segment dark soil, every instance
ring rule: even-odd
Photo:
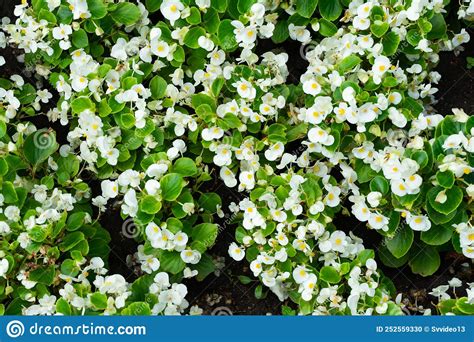
[[[252,315],[281,314],[281,302],[270,292],[262,299],[255,299],[254,292],[259,282],[254,281],[246,285],[241,284],[237,277],[243,275],[253,278],[246,262],[235,262],[228,255],[227,248],[234,239],[235,226],[229,223],[229,214],[217,222],[222,229],[215,245],[210,252],[213,256],[219,256],[225,258],[225,265],[219,276],[211,275],[201,282],[194,280],[187,281],[189,293],[188,298],[191,305],[199,305],[206,314],[229,315]],[[404,294],[407,299],[407,304],[414,314],[418,305],[434,308],[431,303],[434,298],[428,295],[432,288],[444,284],[454,276],[468,282],[474,281],[474,275],[469,263],[467,267],[461,266],[469,261],[461,255],[453,253],[442,253],[442,266],[434,275],[427,277],[413,275],[407,265],[396,270],[384,267],[378,262],[383,272],[392,279],[398,291]],[[468,70],[466,64],[466,56],[474,56],[474,30],[468,29],[472,37],[471,42],[465,45],[465,51],[457,56],[450,52],[442,53],[438,69],[442,77],[438,86],[439,90],[435,96],[438,100],[435,106],[437,112],[444,115],[451,114],[451,108],[462,108],[469,114],[474,113],[474,70]],[[126,257],[136,251],[136,244],[133,239],[126,238],[121,234],[123,222],[117,209],[112,207],[101,217],[101,223],[111,234],[112,240],[110,246],[109,268],[112,273],[121,273],[130,282],[137,276],[126,264]],[[290,72],[289,82],[297,83],[301,74],[306,71],[307,63],[302,56],[299,43],[290,42],[276,46],[269,40],[262,40],[257,47],[258,54],[273,50],[289,53],[288,67]],[[353,232],[364,239],[367,248],[377,249],[381,240],[380,235],[369,230],[362,224],[346,217],[338,217],[335,223],[340,229]],[[207,183],[205,191],[216,192],[222,197],[224,210],[232,202],[238,202],[243,196],[215,180]],[[7,64],[0,68],[0,73],[4,77],[17,73],[32,81],[24,73],[24,66],[17,62],[14,50],[0,50],[0,55],[5,57]],[[28,118],[39,127],[52,127],[58,131],[58,139],[64,143],[68,128],[49,123],[44,117]],[[1,0],[0,17],[8,16],[12,17],[14,6],[19,0]],[[91,187],[94,192],[98,190],[97,184],[91,180]],[[282,304],[294,307],[290,302]]]

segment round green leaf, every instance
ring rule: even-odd
[[[339,0],[320,0],[319,3],[319,9],[321,16],[329,21],[333,21],[337,19],[341,14],[343,9],[341,5]]]
[[[393,238],[385,237],[385,243],[388,249],[396,258],[400,258],[404,256],[410,249],[413,243],[414,237],[414,233],[412,229],[405,225],[400,228],[396,233],[396,234]]]
[[[410,267],[414,273],[419,274],[423,276],[429,276],[436,272],[440,265],[440,257],[438,251],[434,247],[428,246],[421,246],[414,251],[414,256],[409,262]]]
[[[436,174],[436,178],[440,186],[447,189],[452,188],[453,184],[454,186],[455,178],[453,172],[449,170],[447,170],[443,172],[439,171]]]
[[[338,272],[334,267],[330,266],[325,266],[320,269],[319,277],[320,279],[329,283],[335,284],[340,282],[341,281],[341,277]]]
[[[162,198],[167,201],[174,201],[180,194],[185,184],[184,180],[183,180],[182,176],[176,173],[170,173],[161,178],[160,183],[162,194]]]
[[[118,4],[116,8],[110,14],[114,21],[119,24],[123,24],[127,26],[135,24],[140,18],[141,14],[139,9],[137,5],[132,3],[124,2]]]
[[[463,197],[463,193],[461,189],[457,187],[454,187],[450,189],[445,189],[440,186],[436,186],[428,191],[427,196],[429,203],[432,207],[435,210],[439,213],[446,215],[450,214],[455,211],[462,201]],[[445,191],[447,199],[442,203],[436,201],[437,196],[441,191]]]
[[[41,129],[28,136],[25,141],[24,146],[24,154],[27,160],[34,165],[36,165],[46,160],[57,150],[59,146],[56,141],[56,137],[55,132],[47,129]]]

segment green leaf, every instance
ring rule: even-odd
[[[394,257],[392,253],[385,247],[387,246],[382,245],[378,250],[378,256],[384,265],[391,268],[398,268],[402,266],[408,261],[409,257],[409,253],[405,254],[403,257],[399,258]]]
[[[428,153],[424,151],[417,151],[413,153],[410,158],[416,161],[420,167],[422,169],[426,167],[428,165],[429,159]]]
[[[440,265],[440,257],[438,251],[434,247],[428,246],[420,246],[420,249],[417,249],[414,251],[415,255],[409,262],[410,267],[414,273],[419,274],[423,276],[429,276],[435,273],[438,269]]]
[[[77,245],[82,241],[85,239],[84,233],[76,231],[66,235],[65,236],[63,240],[59,245],[60,251],[65,252],[71,249]]]
[[[445,36],[447,31],[447,26],[443,15],[439,13],[435,13],[431,19],[430,22],[432,26],[432,27],[431,31],[427,34],[427,39],[429,40],[433,40],[441,38]]]
[[[252,279],[246,276],[240,275],[242,276],[238,276],[239,281],[243,284],[246,285],[252,282]]]
[[[190,48],[195,49],[201,48],[199,47],[198,41],[199,37],[204,36],[206,35],[206,31],[201,27],[197,26],[199,27],[193,27],[189,30],[184,39],[184,44]]]
[[[18,202],[19,198],[14,186],[12,182],[8,181],[4,181],[2,185],[2,195],[3,193],[5,203],[12,204]]]
[[[214,34],[217,32],[220,22],[219,14],[216,10],[212,8],[208,8],[206,13],[204,14],[203,18],[204,26],[207,32],[210,33]]]
[[[61,314],[67,316],[71,315],[71,309],[69,303],[63,298],[59,298],[56,303],[56,312]]]
[[[254,295],[256,299],[262,299],[263,297],[263,288],[261,284],[260,284],[255,288],[254,293]]]
[[[193,176],[197,174],[198,170],[195,163],[192,159],[186,157],[182,157],[182,158],[177,159],[174,163],[171,169],[171,172],[177,173],[183,176],[184,177],[189,176]]]
[[[161,208],[161,202],[153,196],[149,195],[148,195],[144,197],[140,200],[139,210],[151,215],[158,213]]]
[[[437,246],[442,245],[449,241],[453,234],[453,228],[446,227],[439,225],[432,225],[430,229],[426,231],[421,232],[421,236],[420,237],[422,241],[429,245]]]
[[[237,0],[237,8],[240,13],[243,14],[247,13],[250,9],[253,4],[256,3],[256,0]],[[236,0],[232,0],[234,1]]]
[[[151,13],[158,11],[163,1],[164,0],[146,0],[146,6],[147,10]]]
[[[101,310],[106,309],[107,307],[107,302],[108,300],[107,295],[103,294],[104,293],[95,292],[90,296],[90,300],[92,304],[96,309]]]
[[[107,14],[107,9],[103,1],[104,0],[87,0],[88,9],[91,13],[91,18],[94,19],[100,19],[106,16]]]
[[[218,204],[221,207],[222,203],[220,196],[215,193],[203,193],[200,197],[198,202],[200,207],[212,214],[216,213]]]
[[[197,280],[200,281],[204,280],[207,276],[215,271],[215,265],[212,258],[208,255],[207,254],[203,254],[198,264],[194,265],[194,269],[198,271],[198,275],[196,277]]]
[[[316,9],[318,2],[318,0],[296,0],[296,12],[303,17],[307,18],[311,18],[311,17]]]
[[[391,56],[395,54],[397,52],[399,44],[400,44],[400,39],[399,35],[392,31],[390,31],[390,32],[384,35],[382,39],[383,51],[383,55],[387,56]]]
[[[329,283],[336,284],[340,282],[341,281],[341,277],[338,272],[334,267],[330,266],[325,266],[320,269],[319,277],[320,279]]]
[[[150,82],[150,89],[152,97],[155,100],[163,98],[165,96],[167,87],[167,83],[164,78],[158,75],[156,75]]]
[[[446,315],[447,313],[451,313],[453,312],[453,308],[456,304],[457,300],[455,299],[448,299],[440,302],[439,303],[437,306],[439,310],[442,315]]]
[[[190,11],[189,16],[186,17],[186,21],[191,25],[197,25],[201,23],[201,15],[200,10],[196,7],[190,7]]]
[[[443,172],[439,171],[436,174],[436,178],[440,186],[447,189],[452,188],[452,185],[453,187],[455,181],[455,177],[452,171],[448,170],[447,170]]]
[[[78,49],[87,47],[89,44],[89,42],[87,34],[83,29],[79,29],[79,30],[73,32],[72,37],[72,44]]]
[[[343,9],[341,5],[339,0],[320,0],[319,3],[319,9],[321,16],[325,19],[329,21],[333,21],[337,19],[341,14]]]
[[[177,274],[184,270],[186,266],[186,264],[182,260],[179,252],[171,251],[163,251],[160,257],[160,262],[161,266],[160,269],[164,270],[162,271],[168,272],[173,274]]]
[[[234,50],[237,46],[237,42],[233,30],[234,32],[235,27],[231,24],[231,20],[227,19],[226,19],[222,21],[221,20],[218,30],[217,35],[219,42],[220,47],[225,51],[230,51]]]
[[[453,219],[456,214],[457,211],[452,211],[450,214],[446,215],[440,213],[435,210],[431,205],[429,200],[427,200],[426,203],[426,207],[428,215],[430,219],[434,224],[439,225],[444,224],[448,222],[452,219]]]
[[[41,129],[29,135],[26,139],[24,145],[24,154],[26,158],[31,164],[36,165],[45,161],[57,150],[59,146],[56,141],[56,137],[55,132],[47,129]]]
[[[124,2],[118,4],[116,8],[110,14],[112,18],[115,22],[119,24],[123,24],[129,26],[134,24],[140,19],[141,13],[137,5],[128,2]]]
[[[193,241],[197,241],[203,244],[204,246],[209,247],[213,245],[217,237],[218,233],[218,229],[216,224],[208,223],[203,223],[196,226],[192,229],[191,235],[193,239]]]
[[[74,277],[79,273],[80,269],[75,261],[71,259],[67,259],[63,261],[61,265],[61,273],[68,276]]]
[[[185,182],[180,174],[174,173],[170,173],[161,178],[160,183],[162,194],[162,198],[167,201],[174,201],[180,194],[185,184]]]
[[[417,29],[412,29],[407,32],[406,39],[410,45],[416,47],[423,37]]]
[[[146,316],[151,315],[151,310],[149,304],[145,302],[133,302],[135,303],[132,303],[124,310],[125,312],[121,314],[129,315],[138,316]]]
[[[33,241],[36,242],[43,242],[46,238],[48,234],[47,228],[45,227],[40,226],[36,226],[29,230],[28,234]]]
[[[70,231],[74,231],[82,227],[85,221],[86,213],[84,212],[77,212],[70,215],[67,220],[66,226],[66,230]]]
[[[381,38],[387,32],[389,28],[389,24],[385,22],[377,21],[370,26],[370,30],[376,37]]]
[[[40,284],[43,284],[48,286],[52,284],[54,280],[55,274],[55,267],[52,265],[45,267],[40,267],[32,271],[30,271],[29,275],[28,280],[34,281]]]
[[[382,176],[377,176],[371,180],[370,183],[370,190],[375,192],[375,191],[379,192],[384,195],[386,195],[388,193],[389,189],[389,185],[387,180]]]
[[[474,315],[474,304],[470,304],[467,297],[462,297],[458,299],[456,303],[456,307],[463,313],[467,315]]]
[[[343,74],[351,70],[360,64],[362,60],[357,56],[353,54],[346,57],[339,63],[338,68],[340,74]]]
[[[5,136],[7,129],[6,123],[2,120],[0,120],[0,137],[1,139],[4,135]]]
[[[91,100],[90,98],[83,96],[84,97],[79,97],[75,99],[71,102],[71,107],[73,112],[77,114],[79,114],[86,110],[96,111],[95,110],[95,105]]]
[[[287,20],[278,20],[278,22],[276,23],[274,31],[271,39],[274,43],[278,44],[283,42],[289,38],[289,33],[288,24]]]
[[[393,238],[385,237],[385,243],[388,249],[396,258],[400,258],[404,256],[410,249],[413,243],[414,239],[414,233],[412,229],[405,225],[406,226],[402,226]]]
[[[461,203],[463,198],[463,192],[460,188],[456,187],[449,189],[445,189],[440,186],[436,186],[428,191],[427,196],[429,203],[433,209],[442,214],[447,215],[455,211]],[[444,203],[437,202],[436,198],[441,191],[445,191],[445,194],[447,198]]]

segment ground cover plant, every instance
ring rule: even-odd
[[[312,315],[397,315],[413,312],[440,314],[474,314],[474,286],[472,274],[429,290],[434,310],[406,305],[405,294],[390,277],[393,270],[402,268],[406,277],[428,277],[446,267],[445,255],[455,255],[469,271],[474,254],[473,202],[474,194],[474,118],[459,107],[440,113],[433,108],[437,99],[440,53],[460,54],[470,39],[468,31],[474,17],[473,1],[426,0],[304,0],[287,1],[165,0],[127,1],[101,0],[34,0],[15,3],[14,13],[3,19],[0,28],[0,242],[0,314],[51,315],[113,315],[201,314],[204,310],[189,300],[189,286],[223,273],[227,264],[211,252],[217,248],[226,252],[230,263],[248,265],[249,272],[234,275],[242,284],[252,285],[255,298],[274,297],[278,313]]]

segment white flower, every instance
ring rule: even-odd
[[[414,215],[408,214],[406,218],[406,220],[411,229],[412,229],[416,231],[426,231],[430,229],[431,227],[431,223],[427,216],[421,215]]]
[[[86,0],[68,0],[66,1],[70,4],[69,8],[73,13],[73,18],[74,20],[81,19],[85,19],[90,18],[91,14],[88,8],[88,5]]]
[[[239,180],[242,186],[245,188],[250,190],[254,188],[255,184],[255,180],[254,175],[252,172],[246,171],[242,171],[239,176]]]
[[[282,142],[276,142],[268,148],[265,152],[265,158],[270,161],[274,161],[278,159],[283,155],[284,151],[284,146]]]
[[[184,9],[184,5],[178,0],[164,0],[160,6],[160,10],[164,17],[169,20],[172,26],[174,26],[175,21],[179,19],[181,17],[181,13]]]
[[[368,223],[371,228],[378,230],[380,229],[384,231],[388,230],[388,225],[389,221],[388,218],[380,214],[376,213],[371,213],[369,217]]]
[[[212,51],[213,50],[215,46],[214,42],[210,39],[204,36],[200,36],[198,39],[198,45],[202,48],[208,51]]]
[[[379,205],[381,198],[382,200],[382,195],[380,192],[374,191],[376,192],[370,192],[367,196],[367,201],[373,209]]]
[[[301,284],[308,280],[310,273],[309,274],[304,266],[298,266],[293,270],[292,275],[294,279],[297,284]]]
[[[383,56],[378,56],[377,58],[376,56],[374,63],[372,67],[372,71],[374,75],[374,83],[379,84],[381,81],[381,76],[382,76],[388,71],[391,66],[391,62],[390,61],[387,57]]]
[[[305,26],[295,26],[292,22],[288,27],[290,38],[294,40],[300,41],[301,43],[305,44],[309,43],[311,39],[311,35],[309,31],[307,30]]]
[[[303,91],[307,94],[314,96],[318,95],[321,91],[322,90],[321,86],[317,81],[313,79],[308,79],[310,80],[306,80],[303,84]]]
[[[209,141],[216,140],[222,138],[224,134],[224,130],[222,128],[215,126],[213,127],[203,129],[202,133],[202,137],[205,141]]]
[[[370,24],[370,19],[366,18],[363,18],[359,16],[356,16],[353,21],[353,27],[359,30],[365,30],[369,28]]]
[[[326,131],[322,129],[318,126],[311,128],[308,133],[308,138],[310,142],[315,143],[319,143],[323,145],[328,146],[332,145],[334,142],[334,137],[331,135]]]
[[[0,262],[0,277],[4,277],[5,279],[5,274],[6,274],[9,268],[9,263],[7,259],[1,259]]]
[[[448,281],[449,286],[453,288],[454,289],[458,287],[461,287],[462,285],[462,281],[459,279],[455,277],[452,278],[452,279]]]
[[[303,300],[308,301],[310,301],[316,288],[317,278],[315,274],[310,274],[307,280],[302,284],[303,286],[303,290],[301,294]]]
[[[431,295],[437,297],[439,301],[444,300],[450,299],[450,296],[445,292],[449,290],[449,286],[447,285],[442,285],[435,288],[433,288],[432,292],[428,293]]]
[[[236,186],[237,184],[237,180],[234,173],[227,167],[226,166],[222,166],[220,172],[220,177],[224,182],[227,187],[231,188]]]
[[[255,98],[256,94],[256,90],[249,81],[245,80],[246,79],[242,79],[233,84],[233,85],[237,90],[238,94],[243,98],[247,99],[252,100]]]
[[[115,58],[119,60],[126,60],[128,57],[126,50],[127,42],[124,38],[120,37],[121,38],[118,38],[114,46],[112,47],[110,55]]]
[[[199,251],[188,249],[184,249],[180,254],[182,260],[186,263],[193,264],[198,264],[201,258],[201,253],[197,252]]]
[[[254,276],[256,277],[260,276],[259,275],[262,271],[262,266],[261,262],[258,261],[258,258],[257,260],[253,260],[250,264],[250,268],[253,273]]]
[[[10,233],[11,231],[10,227],[7,222],[3,221],[0,221],[0,235],[6,235]]]
[[[53,36],[55,39],[62,40],[68,39],[69,37],[72,33],[72,29],[70,25],[62,24],[60,24],[59,27],[55,27],[52,32],[53,32]]]
[[[245,256],[245,251],[235,243],[233,243],[235,242],[231,243],[228,249],[228,252],[231,257],[235,260],[237,261],[241,261]]]
[[[104,180],[101,184],[102,194],[103,197],[107,199],[111,198],[115,198],[118,194],[118,186],[117,181]]]
[[[331,234],[330,239],[329,241],[331,245],[331,249],[334,251],[340,252],[344,252],[345,248],[347,245],[347,238],[345,233],[341,231],[336,231]]]

